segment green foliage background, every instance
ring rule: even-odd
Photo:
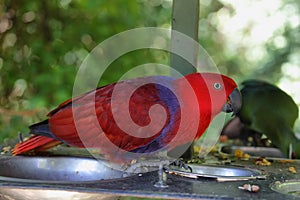
[[[73,84],[78,68],[85,57],[97,44],[114,35],[123,31],[139,27],[171,27],[172,0],[111,0],[107,1],[101,0],[97,1],[91,0],[57,0],[47,1],[33,0],[29,1],[21,0],[2,0],[0,4],[0,142],[8,138],[16,138],[18,131],[28,132],[27,126],[45,118],[46,113],[63,101],[71,97]],[[275,48],[271,39],[266,42],[264,47],[267,54],[262,58],[251,62],[247,60],[246,48],[242,46],[235,47],[235,54],[229,51],[230,44],[225,45],[226,35],[220,31],[212,20],[213,16],[218,14],[220,10],[225,9],[232,14],[236,11],[221,1],[210,1],[206,0],[201,3],[199,30],[199,42],[213,57],[221,72],[234,77],[239,82],[247,78],[255,77],[266,79],[274,83],[278,82],[282,76],[281,68],[283,63],[288,62],[291,54],[300,49],[299,32],[300,26],[292,27],[286,24],[283,32],[274,33],[274,38],[279,35],[284,37],[288,43],[282,48]],[[116,81],[124,73],[134,66],[146,63],[169,63],[169,54],[165,52],[144,50],[145,51],[135,51],[122,56],[114,62],[106,72],[101,80],[101,85]],[[283,0],[283,5],[291,5],[299,10],[299,1]],[[244,30],[246,36],[248,30]]]

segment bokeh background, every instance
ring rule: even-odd
[[[158,27],[171,28],[172,0],[98,0],[53,0],[49,1],[31,0],[1,0],[0,5],[0,143],[13,138],[17,138],[18,131],[26,133],[30,124],[45,119],[45,115],[58,104],[72,96],[73,83],[78,69],[86,55],[99,43],[116,34],[129,29],[140,27]],[[219,0],[200,0],[199,42],[209,53],[221,72],[232,77],[239,83],[247,79],[253,78],[265,80],[275,84],[292,96],[299,106],[300,99],[300,0],[245,0],[241,1]],[[108,69],[103,76],[99,85],[107,84],[118,80],[123,74],[134,66],[147,63],[154,63],[169,64],[170,55],[163,51],[145,49],[131,52],[118,58]],[[296,132],[300,132],[300,123],[298,119],[295,127]]]

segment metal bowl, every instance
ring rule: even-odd
[[[27,157],[17,156],[15,157],[8,157],[0,159],[0,180],[5,181],[32,182],[44,182],[49,183],[54,182],[65,183],[87,181],[96,181],[110,179],[121,178],[125,176],[123,172],[115,170],[110,167],[106,161],[98,160],[90,158],[64,157]]]
[[[247,153],[252,156],[259,156],[268,157],[283,158],[285,157],[281,151],[279,149],[271,147],[260,147],[242,146],[223,146],[220,151],[223,153],[230,154],[234,154],[236,150],[240,150],[244,152],[245,153]]]
[[[198,165],[192,164],[188,166],[192,169],[192,171],[181,169],[183,168],[173,167],[167,170],[168,173],[196,179],[202,178],[213,179],[217,180],[218,182],[233,181],[249,180],[256,179],[266,179],[266,176],[260,171],[253,169],[241,167],[227,166],[222,166],[202,165]]]
[[[52,199],[59,200],[102,200],[117,199],[118,197],[119,196],[108,194],[104,194],[94,193],[79,191],[72,191],[53,189],[42,189],[22,188],[18,188],[0,187],[0,199],[7,200],[54,200]]]
[[[277,192],[284,194],[292,195],[296,197],[300,197],[300,180],[288,180],[284,182],[280,182],[278,181],[276,182],[271,185],[271,189]]]

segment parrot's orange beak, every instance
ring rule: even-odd
[[[222,110],[227,113],[232,112],[234,116],[235,114],[236,116],[236,112],[237,114],[241,108],[242,104],[242,99],[240,91],[236,88],[237,89],[234,89],[232,93],[231,93],[227,99],[227,101],[224,106]]]

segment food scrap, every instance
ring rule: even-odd
[[[290,167],[289,166],[288,171],[294,174],[296,173],[296,171],[295,167]]]
[[[282,183],[279,181],[275,181],[275,183],[273,183],[278,185]]]
[[[11,146],[6,146],[2,148],[2,150],[1,154],[3,154],[7,153],[11,150]]]
[[[217,151],[215,147],[212,148],[202,147],[195,145],[193,148],[194,153],[199,157],[205,157],[208,153],[212,152],[210,153],[214,153],[214,151]]]
[[[219,142],[223,142],[223,143],[227,141],[229,140],[227,139],[229,139],[227,135],[220,135],[219,140]]]
[[[243,151],[239,149],[235,150],[235,154],[234,152],[235,157],[240,158],[243,156]]]
[[[245,160],[249,160],[250,156],[249,154],[245,153],[243,154],[243,158],[241,159]]]
[[[285,159],[283,160],[279,160],[280,163],[293,163],[295,161],[291,159]]]
[[[192,160],[188,160],[187,163],[190,164],[200,164],[204,163],[204,160],[200,159],[190,159]]]
[[[244,184],[243,186],[239,186],[238,189],[245,190],[251,192],[257,192],[261,189],[260,188],[258,185]]]
[[[250,156],[249,154],[243,152],[242,150],[238,149],[234,151],[236,152],[234,153],[235,157],[239,158],[243,160],[249,160]]]
[[[261,157],[259,158],[254,160],[254,161],[256,165],[265,166],[270,166],[271,164],[272,163],[265,158]]]

